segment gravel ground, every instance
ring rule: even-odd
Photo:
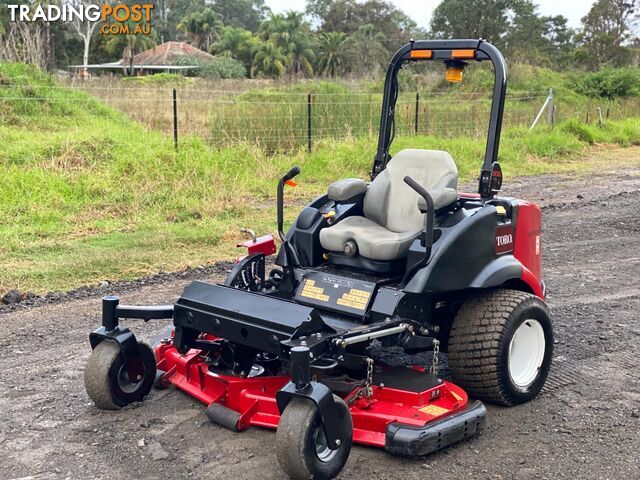
[[[640,316],[640,223],[636,209],[640,198],[640,166],[587,177],[548,176],[511,181],[504,193],[536,201],[544,208],[544,273],[556,329],[555,362],[547,385],[537,400],[511,409],[489,406],[485,431],[477,438],[421,459],[396,458],[374,448],[354,447],[341,478],[391,479],[446,478],[536,479],[577,478],[640,478]],[[166,303],[175,299],[191,278],[220,279],[228,264],[202,269],[56,295],[0,313],[0,477],[44,479],[71,478],[195,478],[282,479],[273,448],[274,436],[272,431],[253,429],[237,434],[208,423],[203,406],[174,389],[153,392],[145,402],[118,412],[103,412],[94,407],[83,390],[82,371],[89,354],[88,333],[99,324],[99,297],[106,292],[120,294],[126,303]],[[139,323],[134,328],[139,337],[148,340],[162,325]]]

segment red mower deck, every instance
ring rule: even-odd
[[[162,379],[207,405],[219,404],[239,414],[235,430],[242,431],[252,426],[277,429],[280,417],[275,394],[291,380],[289,376],[259,376],[246,378],[211,372],[203,351],[193,349],[183,356],[170,344],[161,344],[156,348],[157,368],[167,373]],[[369,399],[360,394],[361,388],[356,388],[344,398],[350,409],[353,425],[353,442],[376,447],[385,447],[388,425],[394,423],[409,427],[424,427],[436,421],[467,410],[468,398],[464,390],[452,383],[442,380],[436,385],[423,391],[415,392],[377,385],[372,386],[372,395]],[[416,376],[425,375],[424,369],[410,369]],[[481,425],[477,425],[472,429],[474,433]]]

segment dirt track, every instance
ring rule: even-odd
[[[640,477],[640,221],[637,208],[640,201],[640,166],[591,178],[546,177],[510,182],[504,193],[536,201],[544,207],[544,273],[556,328],[555,360],[551,376],[540,398],[528,404],[508,409],[489,406],[486,431],[478,438],[422,459],[410,460],[391,456],[377,449],[355,447],[341,478],[401,479],[426,478],[609,478],[617,480]],[[82,369],[90,352],[86,335],[98,325],[99,297],[37,306],[0,315],[0,478],[202,478],[265,479],[282,478],[273,450],[274,432],[256,429],[236,434],[208,423],[202,406],[177,390],[154,391],[144,403],[118,412],[101,412],[90,403],[83,389]],[[187,280],[173,280],[160,285],[143,285],[118,292],[127,303],[167,303],[175,299]],[[147,341],[160,325],[135,325],[135,332]],[[637,149],[629,153],[640,157]]]

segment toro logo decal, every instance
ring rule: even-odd
[[[513,230],[512,226],[509,225],[505,226],[501,226],[496,229],[495,238],[495,248],[496,254],[501,254],[513,251],[514,247],[514,239]]]

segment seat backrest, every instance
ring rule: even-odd
[[[434,190],[442,188],[457,188],[458,172],[454,161],[449,153],[444,151],[415,149],[404,149],[396,154],[388,163],[385,169],[370,184],[364,199],[364,216],[392,231],[397,232],[418,231],[424,224],[424,216],[419,210],[417,204],[419,196],[414,190],[404,183],[404,177],[409,176],[415,180],[427,190]]]

